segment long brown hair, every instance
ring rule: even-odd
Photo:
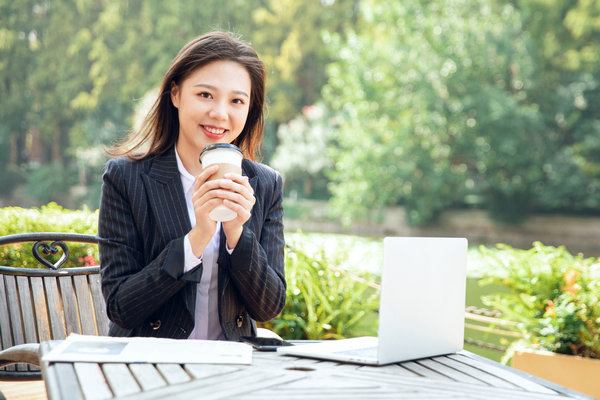
[[[262,140],[264,125],[263,111],[265,100],[266,70],[256,52],[246,43],[231,34],[217,31],[200,36],[186,44],[173,60],[163,79],[158,97],[137,131],[133,131],[121,141],[106,150],[109,155],[114,157],[126,156],[134,160],[160,155],[175,145],[179,134],[179,126],[178,111],[172,103],[170,93],[173,83],[179,85],[197,69],[212,62],[222,60],[235,62],[243,66],[249,72],[251,83],[251,93],[249,113],[241,134],[232,142],[243,151],[245,157],[254,161],[259,154],[259,147]]]

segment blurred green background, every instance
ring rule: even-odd
[[[443,209],[470,208],[486,210],[494,221],[516,224],[532,213],[600,214],[600,2],[581,0],[418,0],[407,2],[392,0],[217,0],[210,1],[108,0],[0,0],[0,205],[38,206],[53,201],[70,208],[98,207],[102,170],[106,159],[102,147],[125,135],[146,109],[168,65],[181,46],[196,36],[216,28],[235,32],[253,45],[268,66],[268,123],[262,150],[264,161],[284,173],[286,198],[326,200],[334,214],[347,225],[357,218],[374,218],[384,206],[404,206],[409,224],[421,225],[433,222]]]

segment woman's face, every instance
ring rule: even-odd
[[[181,157],[187,155],[188,159],[197,159],[201,151],[208,145],[216,143],[230,143],[238,137],[244,128],[250,107],[251,83],[248,71],[240,64],[230,61],[215,61],[197,69],[178,85],[174,85],[171,89],[171,99],[173,104],[178,110],[180,130],[177,142],[177,150]]]

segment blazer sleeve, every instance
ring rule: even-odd
[[[199,281],[201,274],[201,267],[183,274],[183,237],[171,240],[157,256],[149,259],[148,251],[150,238],[144,236],[144,214],[150,211],[145,209],[144,188],[134,162],[116,159],[108,162],[103,178],[98,231],[100,239],[99,249],[100,255],[102,290],[106,301],[107,313],[110,320],[123,328],[131,329],[140,325],[177,293],[190,281]]]
[[[275,171],[260,164],[257,173],[257,190],[255,194],[257,201],[254,207],[252,219],[246,223],[241,237],[236,247],[229,258],[230,276],[249,314],[253,319],[261,322],[270,320],[277,316],[283,309],[286,299],[286,285],[284,269],[284,250],[283,213],[282,199],[283,195],[283,184],[281,175]]]

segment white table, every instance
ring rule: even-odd
[[[446,356],[440,356],[379,367],[363,366],[279,355],[275,352],[262,352],[254,351],[252,365],[180,364],[150,364],[45,362],[42,367],[49,400],[92,399],[258,399],[388,399],[407,398],[430,399],[590,399],[585,396],[466,351]],[[41,348],[42,356],[58,342],[43,342]]]

